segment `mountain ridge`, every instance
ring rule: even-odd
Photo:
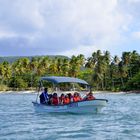
[[[52,59],[53,59],[57,57],[58,58],[65,58],[69,59],[69,57],[62,55],[36,55],[32,56],[0,56],[0,63],[4,62],[5,61],[10,62],[8,63],[12,63],[21,58],[27,58],[31,60],[33,58],[37,58],[48,57]]]

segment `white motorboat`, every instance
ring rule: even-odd
[[[51,105],[43,104],[39,103],[38,99],[39,95],[38,93],[36,101],[32,102],[34,106],[36,111],[47,112],[49,113],[54,112],[61,112],[78,113],[95,113],[100,112],[102,108],[106,106],[108,101],[107,99],[96,99],[88,101],[89,100],[85,100],[77,102],[72,102],[68,104],[64,105]],[[48,81],[53,83],[53,87],[57,88],[58,91],[58,84],[63,83],[78,83],[84,85],[85,85],[88,89],[89,85],[86,81],[76,78],[70,77],[60,77],[54,76],[50,76],[48,77],[41,77],[40,81],[40,85],[42,85],[43,82],[41,81]],[[68,92],[72,92],[71,90]],[[57,92],[56,90],[55,92]]]

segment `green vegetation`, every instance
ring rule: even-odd
[[[71,58],[60,56],[52,57],[48,56],[24,57],[20,57],[17,59],[13,59],[16,61],[1,61],[0,66],[0,90],[10,90],[35,89],[37,86],[39,77],[48,75],[65,76],[77,77],[83,79],[84,79],[88,82],[93,86],[95,90],[106,90],[117,91],[140,90],[140,55],[136,51],[130,52],[123,52],[121,58],[117,56],[111,56],[109,51],[101,52],[99,49],[97,52],[93,52],[91,57],[85,59],[84,55],[81,54],[77,56],[72,56]],[[1,57],[1,60],[5,59],[3,58]]]
[[[6,57],[0,57],[0,63],[5,62],[3,61],[8,61],[6,62],[12,63],[21,58],[25,58],[25,57],[29,59],[30,60],[34,57],[39,58],[46,57],[44,56],[6,56],[8,57],[4,56]],[[68,57],[60,55],[46,55],[50,58],[53,59],[55,59],[56,56],[59,58],[68,58]]]

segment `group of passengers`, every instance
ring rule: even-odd
[[[66,95],[62,93],[60,97],[58,97],[57,93],[49,94],[48,95],[48,90],[46,87],[40,96],[40,102],[41,104],[56,105],[63,105],[68,104],[74,102],[84,101],[89,100],[94,100],[95,98],[91,92],[87,94],[84,98],[81,98],[80,94],[77,92],[76,91],[73,95],[70,93],[66,94]]]

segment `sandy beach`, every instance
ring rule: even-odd
[[[30,91],[0,91],[0,94],[37,94],[38,92],[39,91],[32,90]],[[128,92],[118,92],[104,91],[93,91],[93,94],[125,94]],[[57,93],[59,94],[63,93],[63,90],[61,93]],[[75,90],[75,92],[76,92],[76,91]],[[78,90],[78,92],[79,92],[79,91]],[[130,93],[131,93],[131,92],[130,91]],[[83,94],[83,93],[82,92],[82,94]]]
[[[0,94],[37,94],[37,91],[0,91]]]

